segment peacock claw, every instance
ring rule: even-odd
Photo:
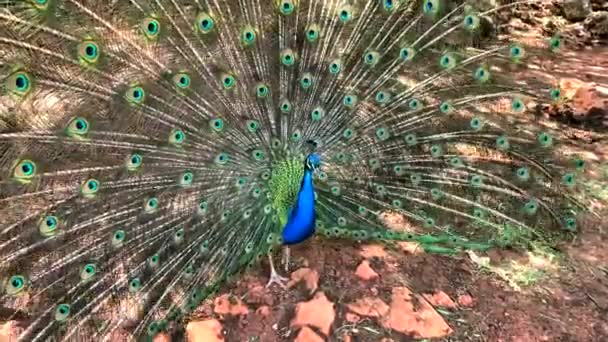
[[[269,288],[272,284],[276,283],[277,284],[284,289],[288,289],[287,288],[286,282],[290,279],[283,277],[276,272],[271,272],[270,278],[266,285],[266,288]]]
[[[284,289],[287,289],[287,285],[285,283],[290,279],[280,276],[277,272],[274,266],[272,258],[272,256],[269,252],[268,256],[270,267],[270,278],[267,284],[266,283],[266,288],[268,288],[274,283],[278,284],[280,286]]]

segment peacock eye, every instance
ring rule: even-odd
[[[281,14],[286,15],[286,16],[292,14],[295,8],[295,6],[293,0],[283,0],[280,6],[280,10]]]
[[[363,57],[364,63],[369,66],[373,66],[377,64],[380,58],[380,54],[378,52],[374,51],[370,51],[366,53],[365,53]]]
[[[329,72],[334,75],[340,73],[340,72],[342,68],[342,64],[340,60],[338,59],[336,59],[332,61],[329,66]]]
[[[199,32],[204,33],[202,34],[207,34],[213,31],[214,27],[214,21],[212,17],[208,14],[204,12],[201,12],[197,17],[197,25]]]
[[[98,192],[100,186],[100,182],[98,180],[94,179],[87,179],[89,180],[85,181],[81,187],[81,193],[84,197],[89,198],[94,198]]]
[[[282,113],[287,114],[291,111],[292,106],[290,102],[287,100],[285,99],[281,101],[280,109]]]
[[[314,24],[307,26],[305,33],[307,41],[312,42],[310,43],[317,41],[319,38],[320,34],[320,30],[318,25]]]
[[[175,85],[175,86],[181,89],[188,89],[191,83],[191,79],[190,77],[187,73],[183,72],[182,72],[177,74],[173,77],[173,81]]]
[[[342,23],[346,23],[350,22],[353,18],[353,10],[351,6],[349,5],[345,5],[338,9],[338,15],[339,19]]]
[[[269,93],[269,89],[267,85],[263,84],[258,84],[258,86],[256,88],[256,94],[258,98],[263,98],[267,97]]]
[[[284,49],[281,53],[281,63],[286,66],[290,66],[294,65],[296,59],[294,54],[292,50],[290,49]]]
[[[79,52],[80,60],[85,63],[89,64],[93,64],[97,62],[99,57],[99,47],[97,43],[91,40],[85,40],[80,44],[79,48]]]
[[[8,77],[5,82],[6,88],[14,94],[18,96],[24,96],[28,94],[32,89],[32,79],[30,74],[24,71],[17,71]]]
[[[321,120],[324,116],[325,115],[325,111],[323,108],[317,107],[311,113],[311,117],[313,121],[317,121]]]
[[[241,42],[246,46],[248,46],[254,44],[256,38],[256,34],[255,30],[251,27],[246,27],[241,33]]]
[[[303,90],[304,89],[308,89],[313,85],[313,81],[312,74],[308,73],[305,73],[300,80],[300,84]]]
[[[63,322],[63,321],[67,320],[70,314],[71,307],[67,304],[63,303],[57,306],[55,312],[55,320],[59,322]]]

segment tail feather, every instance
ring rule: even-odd
[[[527,245],[556,238],[576,230],[576,214],[584,207],[568,194],[578,190],[576,179],[584,172],[584,160],[565,154],[554,131],[528,119],[528,112],[538,104],[563,102],[560,89],[533,74],[535,58],[559,58],[560,39],[551,39],[544,51],[499,39],[490,32],[487,18],[526,0],[484,9],[469,1],[323,1],[301,0],[178,1],[0,0],[0,213],[3,218],[0,234],[1,304],[8,307],[27,307],[31,322],[20,338],[34,341],[56,336],[65,339],[111,339],[112,332],[128,326],[135,336],[152,336],[180,321],[226,281],[252,265],[281,244],[281,230],[300,187],[305,155],[314,149],[324,163],[315,177],[317,228],[323,235],[357,240],[414,241],[430,252],[451,253],[466,249]],[[402,215],[409,229],[392,229],[387,214]]]

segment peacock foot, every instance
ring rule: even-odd
[[[279,275],[274,266],[272,258],[272,256],[269,252],[268,256],[270,267],[270,278],[266,286],[266,288],[270,287],[273,283],[275,283],[282,287],[284,289],[288,288],[286,287],[288,286],[284,283],[290,279],[280,276],[282,275]]]
[[[280,275],[275,271],[271,271],[271,274],[269,280],[266,285],[266,288],[269,288],[272,284],[276,283],[277,284],[284,289],[288,289],[287,288],[286,282],[290,279]]]

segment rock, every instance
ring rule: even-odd
[[[311,329],[308,327],[303,327],[298,334],[295,339],[294,342],[324,342],[324,339],[318,335]]]
[[[379,277],[378,273],[371,267],[369,261],[367,260],[363,260],[356,269],[355,273],[357,277],[367,281],[371,280],[376,279]]]
[[[361,317],[360,316],[356,314],[351,312],[347,312],[345,315],[345,320],[350,323],[356,323],[360,321],[361,319]]]
[[[186,328],[187,340],[190,342],[197,342],[201,341],[208,342],[224,342],[224,338],[222,332],[223,328],[221,324],[218,320],[212,319],[211,320],[199,321],[195,321],[188,323]]]
[[[249,311],[247,307],[238,297],[226,294],[216,298],[214,302],[214,312],[219,315],[229,315],[234,316],[247,315]]]
[[[350,304],[346,305],[349,310],[361,316],[374,317],[382,317],[389,313],[389,306],[380,299],[376,298],[365,297],[356,301],[355,303]]]
[[[265,305],[260,307],[256,310],[256,314],[257,314],[265,318],[269,316],[271,312],[271,311],[270,307]]]
[[[414,295],[405,287],[394,287],[392,294],[392,300],[390,306],[390,310],[387,318],[383,320],[382,325],[386,328],[392,329],[402,333],[410,335],[415,338],[438,338],[446,336],[452,333],[452,330],[445,321],[423,297]]]
[[[585,19],[584,24],[585,29],[589,31],[594,38],[599,38],[608,36],[608,11],[602,11],[600,12],[595,12],[590,15]]]
[[[247,295],[245,301],[250,304],[255,304],[268,305],[272,306],[274,303],[274,299],[271,292],[264,286],[258,283],[248,284],[248,290]]]
[[[457,307],[456,303],[446,294],[446,293],[442,291],[438,291],[433,294],[424,294],[423,296],[431,305],[436,306],[448,308],[452,309]]]
[[[562,0],[561,3],[562,13],[565,18],[571,21],[579,21],[584,19],[592,13],[592,9],[591,4],[589,0]]]
[[[317,292],[314,297],[310,301],[298,303],[295,311],[296,313],[294,318],[291,322],[291,327],[295,327],[312,326],[317,328],[327,336],[329,336],[331,326],[336,316],[333,303],[329,301],[323,292]]]
[[[19,327],[18,321],[12,320],[0,325],[0,341],[5,341],[9,342],[16,341],[22,332],[22,328]]]
[[[154,337],[152,341],[155,342],[171,342],[171,339],[169,335],[165,333],[159,333]]]
[[[306,288],[309,289],[311,294],[315,292],[318,287],[319,275],[317,271],[309,268],[301,268],[291,273],[291,280],[287,283],[288,288],[291,288],[300,282],[304,281]]]
[[[457,300],[458,304],[463,307],[472,307],[474,302],[473,299],[470,295],[466,294],[464,295],[460,295]]]

